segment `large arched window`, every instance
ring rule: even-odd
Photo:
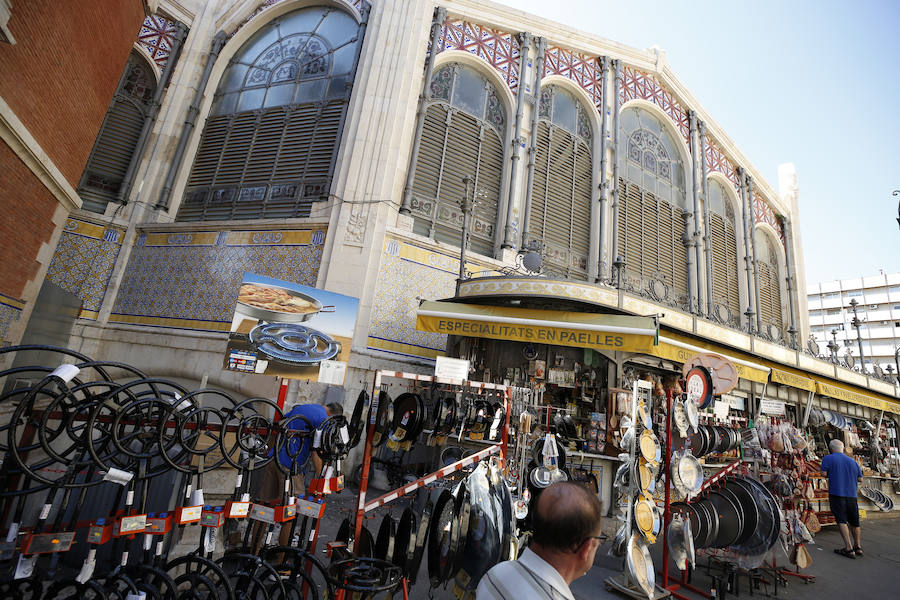
[[[542,89],[540,97],[534,177],[528,235],[543,242],[545,259],[549,267],[574,278],[585,279],[587,275],[589,247],[592,180],[592,127],[584,108],[570,93],[559,87],[550,85]]]
[[[629,107],[620,112],[620,127],[619,172],[624,175],[619,179],[619,225],[618,242],[619,252],[626,260],[626,272],[641,279],[650,278],[661,278],[673,289],[673,300],[686,299],[687,293],[686,249],[682,241],[685,229],[684,212],[686,204],[684,164],[675,141],[660,119],[640,107]]]
[[[332,8],[316,7],[298,10],[276,18],[251,37],[236,53],[223,73],[203,133],[178,216],[178,220],[213,220],[304,217],[309,215],[312,203],[328,198],[333,167],[356,65],[358,23],[348,13]]]
[[[783,335],[783,317],[781,299],[781,283],[779,273],[778,251],[771,237],[757,228],[754,235],[754,239],[758,269],[759,300],[760,304],[759,309],[764,331],[769,334],[768,326],[773,325],[779,328],[779,333]]]
[[[459,246],[463,219],[460,203],[465,194],[464,177],[472,178],[479,195],[470,226],[470,249],[484,255],[493,255],[498,205],[501,188],[506,118],[505,110],[493,85],[475,70],[462,64],[450,64],[436,70],[431,81],[431,102],[427,105],[423,135],[416,165],[410,208],[414,221],[414,232],[454,245]]]
[[[711,178],[708,181],[708,197],[710,218],[709,227],[712,270],[713,310],[719,305],[727,307],[731,319],[740,319],[739,276],[737,247],[736,220],[732,202],[726,189],[719,181]],[[717,313],[721,318],[726,319],[726,315]]]
[[[115,200],[122,184],[145,122],[156,87],[156,80],[149,64],[138,53],[132,52],[99,132],[81,180],[78,190],[85,210],[103,213],[108,203]]]

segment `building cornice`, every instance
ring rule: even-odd
[[[0,137],[28,167],[64,208],[70,211],[81,207],[82,202],[72,185],[68,182],[49,156],[16,115],[2,97],[0,97]]]

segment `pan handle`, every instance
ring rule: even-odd
[[[333,305],[327,305],[329,306],[324,306],[317,312],[324,313],[332,313],[336,312],[336,307]]]

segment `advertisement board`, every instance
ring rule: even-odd
[[[239,290],[223,365],[224,369],[237,372],[261,374],[342,385],[357,316],[359,300],[353,297],[249,273],[245,273]]]

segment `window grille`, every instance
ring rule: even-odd
[[[720,182],[710,178],[708,185],[710,221],[709,225],[711,258],[712,259],[713,303],[727,306],[732,316],[737,318],[740,314],[739,274],[736,238],[736,218],[729,195]]]
[[[759,308],[761,319],[764,325],[774,325],[783,329],[783,315],[781,299],[781,287],[779,273],[777,251],[770,237],[757,230],[755,237],[758,267],[760,304]]]
[[[592,179],[592,126],[582,105],[570,94],[557,86],[548,86],[541,90],[534,176],[528,237],[543,242],[545,259],[549,267],[570,277],[585,280],[587,275],[589,249]]]
[[[333,167],[356,65],[358,25],[353,17],[338,9],[317,7],[301,9],[276,18],[251,37],[232,58],[219,83],[192,168],[178,220],[217,220],[308,217],[313,203],[328,199]]]
[[[115,200],[122,184],[145,122],[156,87],[155,77],[146,61],[135,53],[131,53],[96,140],[77,191],[83,202],[83,209],[94,212],[103,213],[108,203]]]
[[[673,139],[660,120],[641,108],[629,107],[620,114],[622,148],[619,153],[619,167],[624,176],[619,178],[619,254],[626,259],[626,273],[644,280],[649,278],[662,279],[671,289],[670,300],[687,299],[687,276],[686,249],[683,242],[685,226],[684,214],[686,203],[684,168],[680,153]]]
[[[416,166],[410,207],[414,222],[414,232],[459,247],[463,217],[460,203],[466,193],[462,178],[467,176],[472,178],[479,195],[470,224],[469,247],[473,252],[493,256],[498,206],[502,180],[504,143],[506,132],[506,113],[494,86],[476,71],[464,65],[454,63],[438,69],[432,77],[431,86],[432,99],[427,106],[422,140]]]

